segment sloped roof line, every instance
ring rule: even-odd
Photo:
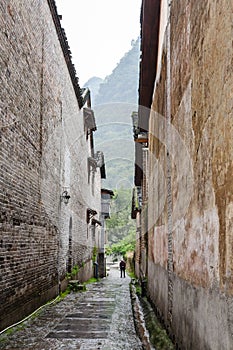
[[[57,7],[54,0],[47,0],[51,13],[60,43],[63,53],[68,69],[76,96],[78,101],[78,104],[80,109],[83,107],[84,103],[82,95],[82,91],[79,85],[79,80],[76,74],[76,71],[73,63],[72,62],[71,52],[65,32],[65,30],[61,27],[60,18],[57,11]]]

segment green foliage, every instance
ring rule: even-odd
[[[70,292],[70,289],[68,288],[66,288],[66,290],[60,294],[60,296],[59,301],[63,300]]]
[[[127,271],[127,273],[131,279],[135,279],[136,278],[135,273],[134,271]]]
[[[129,235],[121,240],[120,242],[116,243],[111,246],[112,254],[126,256],[126,253],[135,250],[135,246],[136,242],[135,238],[132,237],[132,234]]]
[[[105,248],[105,251],[106,255],[109,255],[107,256],[112,255],[112,249],[108,244]]]
[[[73,267],[71,272],[66,274],[66,278],[69,280],[75,277],[79,271],[79,267],[78,265],[74,265],[74,267]]]
[[[97,282],[99,280],[93,277],[91,278],[82,284],[84,284],[85,285]]]
[[[96,261],[97,257],[98,250],[96,246],[93,247],[92,255],[92,259],[93,263]]]
[[[120,189],[114,192],[114,196],[111,205],[111,212],[110,219],[107,220],[106,223],[108,234],[108,240],[111,248],[117,250],[122,249],[122,251],[134,250],[135,242],[135,231],[136,233],[135,220],[131,220],[131,211],[132,193],[131,189]],[[117,244],[117,246],[112,246],[112,244]]]
[[[2,344],[2,345],[6,342],[7,342],[8,337],[25,328],[27,324],[26,322],[23,322],[17,325],[18,326],[11,327],[4,332],[4,333],[0,335],[0,344]]]
[[[130,289],[132,294],[136,294],[138,297],[140,301],[140,305],[141,305],[144,317],[146,328],[148,331],[151,344],[153,345],[155,349],[160,350],[174,350],[175,348],[165,329],[156,316],[154,311],[151,305],[146,296],[142,297],[142,288],[138,281],[134,281],[133,283],[131,280]]]
[[[141,296],[142,292],[142,289],[140,285],[138,284],[136,284],[135,289],[137,295],[140,296]]]
[[[74,276],[78,273],[79,269],[78,265],[75,265],[72,270],[71,272],[72,276]]]
[[[155,315],[154,311],[145,296],[144,298],[140,298],[141,304],[142,306],[147,329],[149,333],[151,344],[158,350],[173,350],[176,348],[175,347],[168,335],[166,331]]]
[[[70,282],[67,289],[70,291],[77,292],[81,292],[86,291],[86,286],[84,284],[80,284],[79,281],[72,281],[75,283],[72,283]]]

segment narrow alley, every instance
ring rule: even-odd
[[[32,0],[0,0],[0,279],[0,350],[152,350],[152,346],[157,350],[233,350],[233,65],[232,24],[233,0],[124,0],[120,1]],[[109,256],[116,260],[123,258],[132,277],[120,278],[119,261],[107,265]],[[71,282],[78,289],[83,284],[85,290],[67,294]],[[101,70],[94,68],[99,57]],[[130,33],[134,22],[138,32]],[[108,67],[109,56],[115,58]],[[127,37],[126,47],[121,46]],[[78,42],[84,40],[85,47]]]
[[[54,349],[65,350],[69,349],[92,350],[98,349],[109,350],[138,350],[143,349],[135,332],[129,289],[130,277],[121,278],[117,266],[111,268],[108,277],[97,282],[87,285],[87,292],[71,293],[64,298],[61,302],[48,305],[43,308],[37,317],[31,318],[22,325],[21,329],[15,331],[10,335],[0,335],[0,349],[12,350],[17,349],[50,350]]]

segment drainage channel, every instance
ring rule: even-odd
[[[161,324],[157,318],[150,304],[146,298],[138,297],[136,290],[135,282],[131,281],[130,288],[132,307],[134,316],[135,328],[138,335],[142,344],[144,350],[175,350],[175,346],[172,341],[169,337],[165,329]]]
[[[135,325],[136,331],[142,343],[143,349],[146,350],[156,350],[152,345],[150,341],[150,338],[149,333],[147,330],[143,312],[139,299],[136,293],[136,289],[134,284],[132,283],[131,282],[130,288],[132,304]]]

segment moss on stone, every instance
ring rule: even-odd
[[[146,327],[149,333],[150,341],[153,346],[155,346],[156,350],[173,350],[176,348],[175,347],[168,335],[165,328],[162,325],[157,318],[153,309],[146,297],[142,297],[144,298],[140,298],[140,300],[143,311]]]

